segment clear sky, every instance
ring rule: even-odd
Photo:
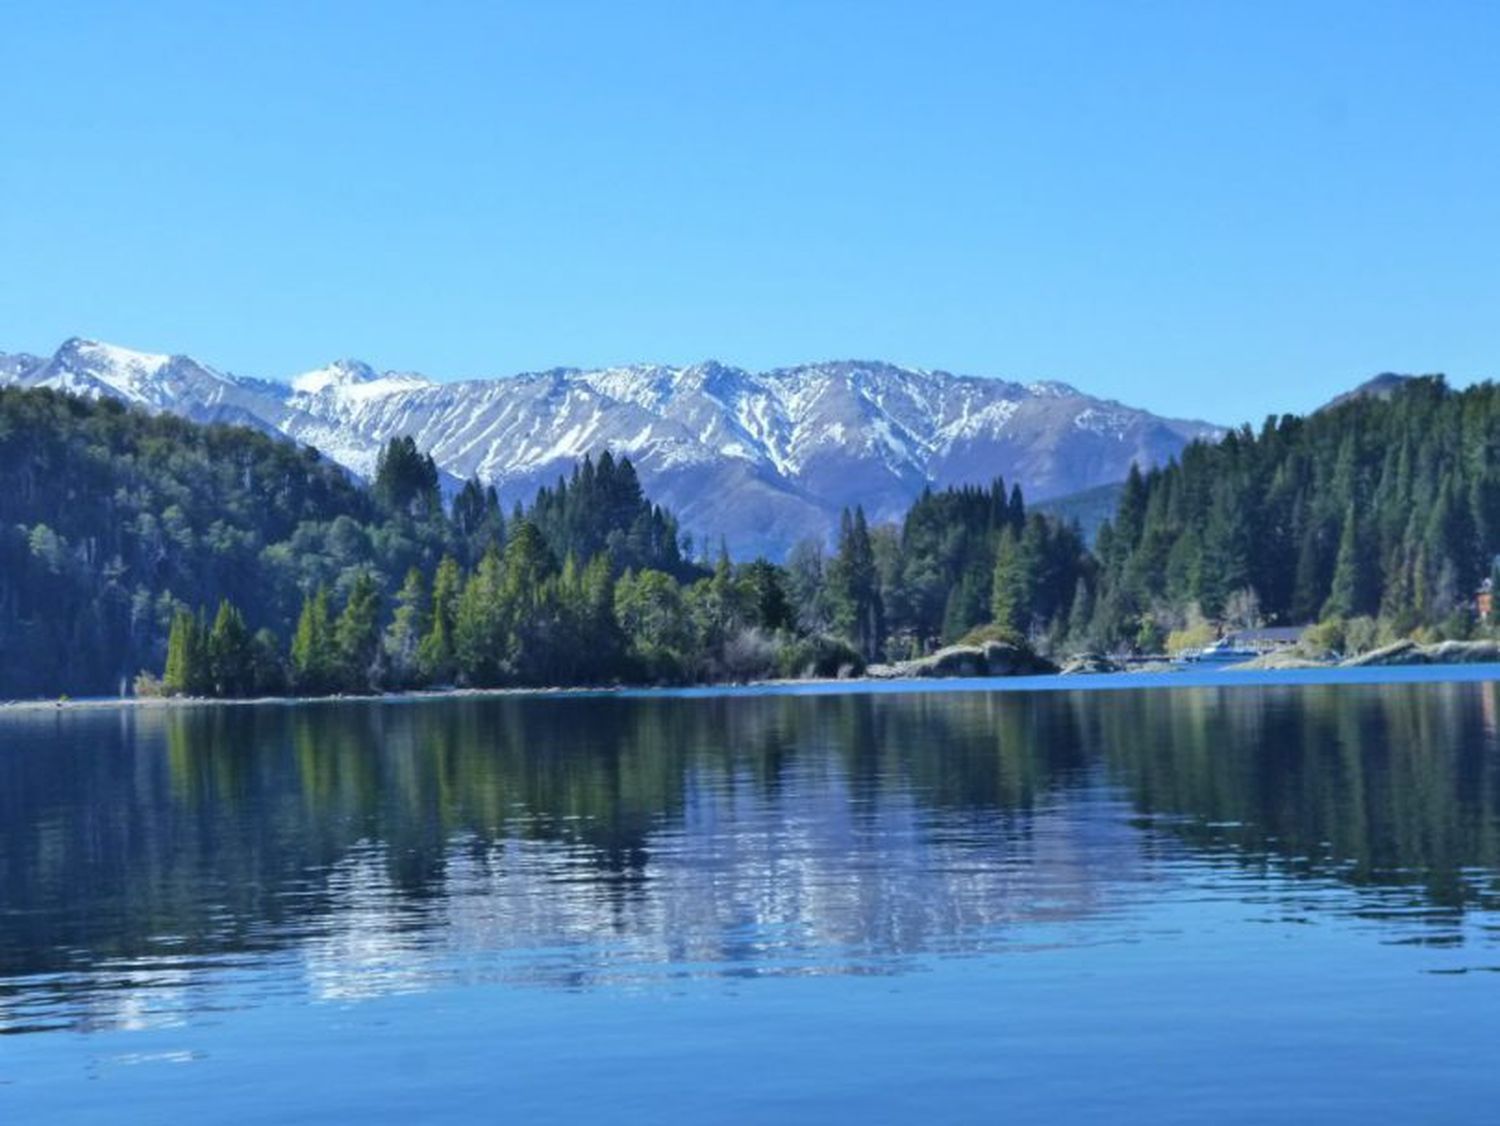
[[[0,350],[48,351],[74,333],[145,349],[183,351],[245,375],[286,376],[344,355],[442,377],[504,374],[540,367],[713,358],[752,367],[855,356],[1020,379],[1053,378],[1156,410],[1228,422],[1310,407],[1378,370],[1445,371],[1456,382],[1500,374],[1500,5],[1492,3],[940,3],[805,3],[239,4],[11,3],[0,16]]]

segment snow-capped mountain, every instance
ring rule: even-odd
[[[231,376],[188,357],[140,352],[73,338],[49,358],[0,354],[0,382],[55,388],[93,397],[106,396],[199,420],[247,422],[316,447],[359,474],[372,472],[378,450],[392,437],[409,433],[450,475],[494,482],[509,503],[566,472],[585,454],[609,449],[631,457],[650,496],[676,511],[685,530],[726,539],[735,555],[782,554],[801,537],[828,535],[842,506],[861,503],[873,520],[895,519],[927,485],[1019,481],[1031,500],[1061,496],[1122,479],[1133,461],[1148,465],[1166,460],[1194,438],[1217,436],[1218,428],[1199,422],[1166,419],[1056,383],[1022,384],[865,361],[813,364],[758,373],[710,362],[684,367],[644,365],[590,371],[563,369],[484,380],[439,383],[414,373],[379,372],[355,360],[341,360],[282,382]]]

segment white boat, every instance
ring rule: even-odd
[[[1251,660],[1261,655],[1261,651],[1232,644],[1229,638],[1223,638],[1211,644],[1198,649],[1184,651],[1174,659],[1180,663],[1233,664]]]

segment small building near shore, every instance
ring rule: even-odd
[[[1284,626],[1237,630],[1226,633],[1225,638],[1235,648],[1251,649],[1263,652],[1272,652],[1291,648],[1298,643],[1306,626]]]

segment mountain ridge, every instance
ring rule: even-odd
[[[925,487],[988,482],[996,476],[1020,483],[1030,499],[1060,497],[1123,479],[1133,461],[1148,466],[1167,461],[1193,439],[1218,437],[1224,429],[1198,420],[1166,418],[1053,381],[1020,382],[863,360],[826,361],[755,372],[711,359],[690,365],[636,364],[595,369],[563,367],[496,378],[440,382],[414,372],[383,372],[348,358],[278,381],[230,374],[186,355],[136,351],[75,336],[49,357],[0,354],[0,382],[52,387],[92,397],[107,396],[197,420],[241,422],[312,445],[352,471],[368,477],[380,448],[392,437],[409,433],[453,479],[475,476],[495,485],[509,504],[565,473],[586,454],[609,449],[632,458],[649,493],[678,513],[685,529],[728,542],[734,554],[782,556],[800,538],[829,536],[842,506],[863,503],[872,520],[895,519]]]

